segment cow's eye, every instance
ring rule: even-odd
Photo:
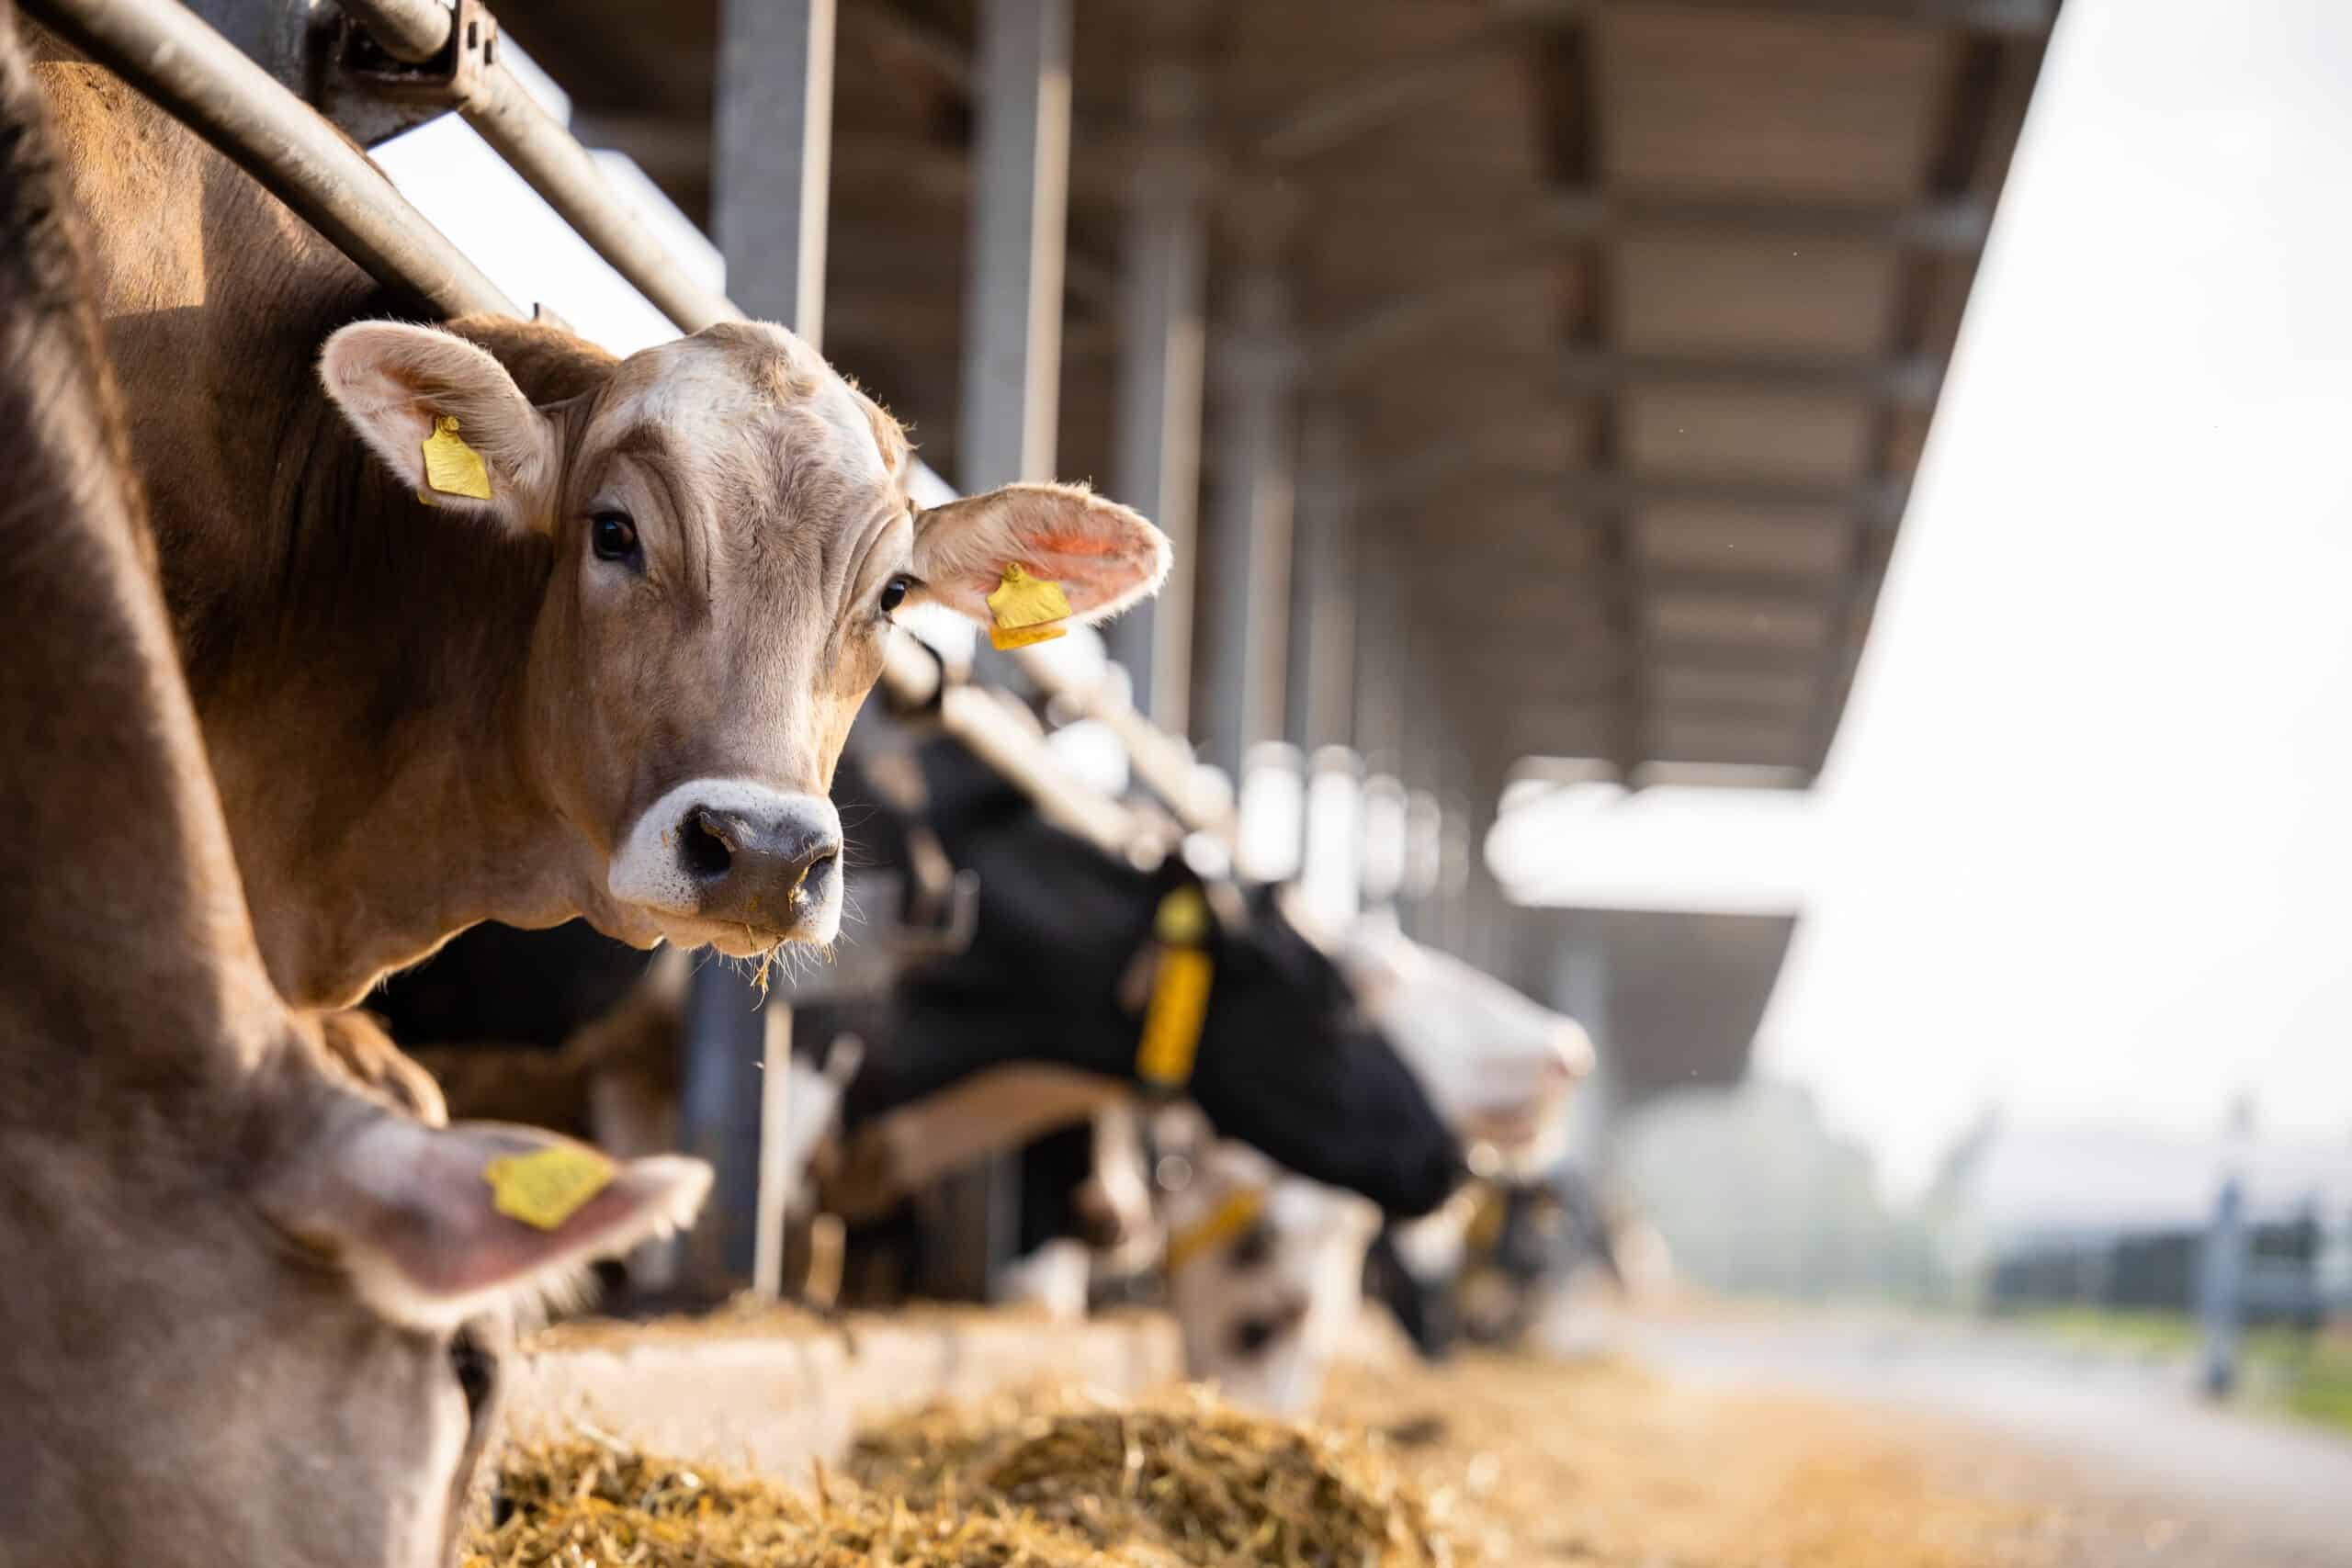
[[[622,561],[633,558],[638,552],[638,536],[632,522],[625,513],[608,511],[594,514],[591,519],[593,549],[599,559]]]
[[[887,615],[894,612],[905,600],[911,585],[910,579],[902,573],[892,577],[886,584],[880,595],[879,604],[880,612]]]

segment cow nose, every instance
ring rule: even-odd
[[[837,821],[830,810],[819,814],[795,802],[770,805],[691,803],[686,808],[676,836],[684,872],[697,887],[699,912],[706,918],[772,931],[789,930],[830,897],[843,847]]]

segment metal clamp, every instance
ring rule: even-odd
[[[334,53],[337,69],[345,81],[368,95],[389,100],[446,107],[466,107],[483,100],[482,77],[497,62],[498,21],[480,0],[457,0],[452,24],[439,51],[428,60],[413,63],[387,50],[366,23],[346,13],[340,21]]]

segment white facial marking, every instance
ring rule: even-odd
[[[797,814],[810,829],[839,834],[839,818],[831,803],[823,796],[781,791],[746,779],[696,779],[673,786],[640,813],[630,828],[607,872],[607,892],[619,903],[653,912],[670,938],[690,946],[709,942],[734,956],[749,956],[769,944],[746,940],[742,923],[719,920],[704,915],[705,886],[688,869],[681,840],[691,807],[763,818]],[[842,877],[829,877],[820,907],[789,933],[802,940],[822,943],[838,934]],[[767,927],[770,937],[786,930],[786,926]]]
[[[1566,1104],[1573,1088],[1592,1069],[1592,1046],[1581,1027],[1467,964],[1390,933],[1359,933],[1349,944],[1350,973],[1367,981],[1367,1012],[1395,1044],[1457,1136],[1492,1145],[1504,1164],[1515,1168],[1550,1157],[1565,1134]]]

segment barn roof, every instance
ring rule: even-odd
[[[1616,763],[1734,763],[1813,775],[1835,731],[2047,36],[2056,0],[1290,0],[1204,6],[1198,44],[1210,99],[1211,313],[1230,317],[1236,258],[1272,248],[1292,284],[1292,339],[1306,401],[1336,413],[1348,439],[1355,526],[1399,585],[1396,636],[1434,671],[1451,743],[1485,785],[1523,753],[1600,757]],[[826,348],[914,423],[927,458],[954,474],[974,66],[972,0],[859,0],[840,14]],[[582,136],[631,153],[693,217],[709,209],[715,0],[502,0],[508,27],[572,96]],[[1060,468],[1108,477],[1124,205],[1136,152],[1145,19],[1171,8],[1095,1],[1077,6]]]

